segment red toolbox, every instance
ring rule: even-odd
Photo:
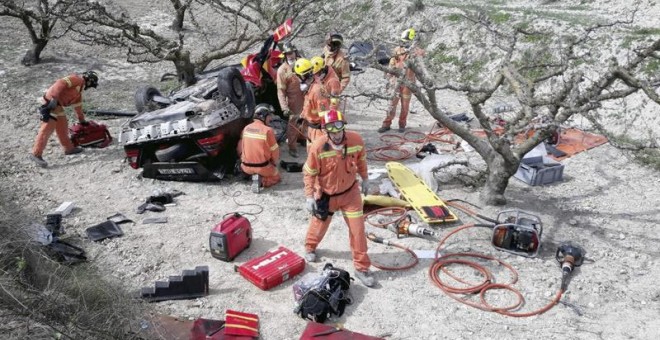
[[[239,272],[242,276],[263,290],[267,290],[278,285],[302,272],[305,266],[305,260],[294,252],[282,246],[261,256],[250,260],[240,266],[235,267],[235,270]]]
[[[107,146],[111,143],[112,139],[106,125],[97,123],[93,121],[87,121],[86,126],[79,123],[74,124],[69,128],[71,141],[76,146],[81,146],[86,147],[93,146],[103,148]]]
[[[211,231],[209,239],[209,244],[212,256],[223,261],[231,261],[246,248],[250,246],[252,231],[250,221],[238,213],[235,213],[226,218],[214,227]]]
[[[300,340],[321,340],[325,339],[330,340],[384,340],[383,338],[375,337],[362,334],[350,331],[339,327],[312,322],[308,322],[307,326],[300,338]]]

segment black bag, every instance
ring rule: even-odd
[[[333,265],[329,263],[324,266],[323,273],[326,279],[316,286],[311,288],[305,293],[301,299],[297,312],[302,318],[321,323],[325,322],[331,315],[342,316],[346,306],[352,303],[349,293],[350,284],[352,279],[347,271],[331,266]]]

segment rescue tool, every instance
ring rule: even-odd
[[[562,291],[567,291],[568,282],[574,268],[581,266],[584,260],[584,255],[587,253],[584,249],[569,242],[565,242],[559,246],[556,252],[556,259],[561,266],[562,270],[562,280],[561,287]]]
[[[239,272],[243,277],[254,284],[262,290],[268,290],[297,275],[303,271],[305,266],[305,261],[303,258],[287,248],[280,246],[280,247],[261,256],[250,260],[240,266],[235,266],[235,271]]]
[[[395,162],[388,162],[386,165],[389,177],[403,196],[412,206],[424,222],[429,224],[434,223],[453,222],[458,220],[457,216],[449,210],[446,204],[425,184],[423,180],[410,169],[401,163]]]
[[[539,252],[543,227],[539,217],[530,213],[519,210],[507,210],[499,213],[497,218],[498,224],[494,226],[491,242],[496,249],[528,257],[535,257]]]

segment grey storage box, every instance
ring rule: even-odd
[[[523,158],[519,167],[514,177],[528,184],[533,186],[550,184],[562,180],[564,165],[555,161],[547,156],[536,156],[534,157]]]

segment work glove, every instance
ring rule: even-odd
[[[90,125],[89,124],[89,122],[83,119],[84,120],[80,120],[79,123],[84,126]]]
[[[283,110],[283,114],[282,112],[284,118],[288,118],[292,113],[291,110]]]
[[[312,215],[317,208],[316,200],[314,198],[308,197],[309,198],[306,198],[305,207],[306,211],[307,209]]]
[[[369,188],[369,179],[367,178],[368,179],[363,179],[361,183],[361,190],[362,194],[367,195]]]
[[[51,110],[51,109],[45,106],[41,106],[39,109],[39,112],[41,116],[41,121],[45,123],[48,123],[49,120],[52,119],[56,121],[57,119],[50,114]]]

